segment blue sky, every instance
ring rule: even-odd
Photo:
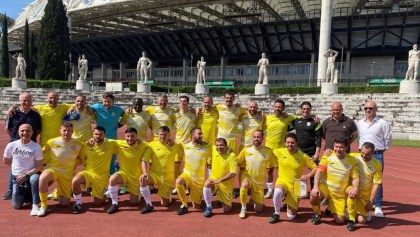
[[[30,4],[30,3],[36,1],[34,0],[0,0],[0,12],[2,13],[6,13],[7,15],[8,16],[14,19],[15,19],[19,16],[22,11],[22,9]]]

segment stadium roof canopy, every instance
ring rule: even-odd
[[[96,38],[113,37],[121,35],[126,35],[203,28],[250,24],[256,24],[266,22],[279,22],[319,18],[321,10],[321,0],[62,0],[67,7],[71,23],[72,40],[82,40],[88,38]],[[393,13],[403,11],[418,11],[420,6],[420,0],[333,0],[333,16],[355,16],[376,13]],[[36,0],[25,8],[14,24],[9,30],[10,41],[20,42],[22,38],[25,22],[27,18],[32,30],[38,29],[48,0]]]

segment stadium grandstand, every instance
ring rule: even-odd
[[[81,54],[85,54],[89,61],[88,79],[92,81],[112,81],[135,82],[137,61],[144,50],[153,63],[151,77],[156,84],[175,85],[194,85],[196,80],[196,63],[203,55],[207,63],[206,74],[207,81],[215,83],[229,80],[236,86],[252,86],[256,83],[258,75],[257,63],[262,53],[266,53],[271,62],[268,70],[270,85],[279,86],[317,85],[317,66],[320,40],[321,2],[332,2],[330,47],[340,53],[335,63],[340,72],[339,81],[341,85],[365,84],[374,79],[379,79],[383,82],[393,82],[404,77],[407,67],[407,55],[413,44],[420,43],[420,0],[236,0],[62,0],[66,6],[71,30],[72,46],[71,60],[73,67],[70,80],[76,78],[77,57]],[[22,43],[25,19],[28,19],[31,30],[39,29],[40,23],[47,0],[36,0],[27,6],[9,29],[9,40],[18,44]]]

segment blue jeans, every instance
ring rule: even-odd
[[[382,207],[383,195],[383,185],[381,184],[379,184],[378,191],[376,196],[374,205],[377,207]],[[382,167],[382,174],[384,170],[384,157],[383,153],[377,153],[379,154],[374,154],[373,157],[381,163]]]
[[[21,184],[17,184],[16,181],[16,176],[13,176],[13,185],[12,200],[12,204],[15,209],[20,209],[23,205],[26,202],[30,202],[31,200],[33,204],[38,204],[40,203],[39,192],[39,174],[33,174],[26,181]]]
[[[13,191],[13,177],[12,172],[10,167],[8,178],[8,190],[6,191],[11,192]]]

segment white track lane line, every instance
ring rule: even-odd
[[[420,174],[420,172],[411,171],[409,170],[401,169],[393,167],[384,167],[387,169],[393,169],[400,170],[406,172],[418,174]]]
[[[420,166],[416,166],[409,164],[405,163],[401,163],[397,162],[387,161],[387,165],[389,163],[393,163],[399,165],[413,167],[420,167]]]
[[[407,180],[415,182],[420,183],[420,180],[415,180],[407,178],[401,177],[402,176],[393,175],[386,173],[383,175],[388,175],[394,177]]]

